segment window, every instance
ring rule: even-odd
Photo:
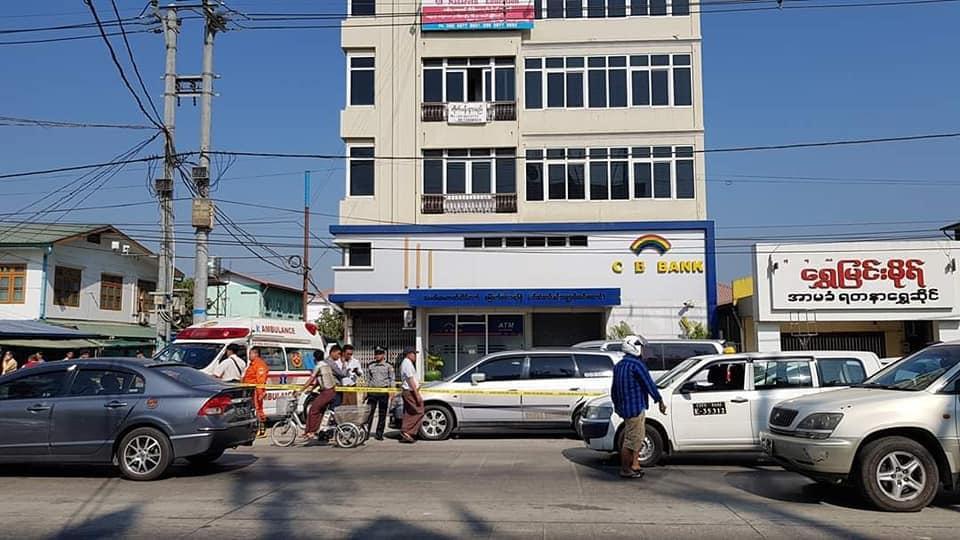
[[[515,60],[511,57],[483,57],[471,58],[423,59],[423,103],[460,102],[514,102],[516,98],[516,85]]]
[[[769,390],[781,388],[804,388],[813,386],[809,360],[758,360],[753,362],[754,370],[754,390]]]
[[[375,101],[375,57],[372,55],[348,55],[349,69],[349,105],[354,106],[367,106],[374,105]]]
[[[302,348],[295,349],[286,349],[288,362],[287,371],[312,371],[315,366],[315,354],[318,349]]]
[[[374,150],[374,146],[353,146],[349,148],[348,186],[348,192],[350,196],[373,196],[375,188],[375,171]]]
[[[679,342],[673,343],[658,343],[654,342],[650,346],[663,362],[663,366],[657,369],[669,370],[691,357],[714,354],[718,352],[716,348],[708,344],[688,343]]]
[[[569,19],[585,17],[596,18],[613,18],[651,16],[686,16],[690,14],[689,0],[675,0],[671,3],[666,0],[534,0],[535,17],[539,19],[565,18]]]
[[[464,248],[483,248],[484,238],[464,238]]]
[[[539,355],[530,357],[530,366],[529,379],[543,379],[572,378],[576,376],[576,368],[572,357],[568,355]]]
[[[71,385],[68,395],[73,396],[106,396],[136,394],[144,394],[145,386],[144,378],[130,372],[110,370],[94,370],[82,369],[78,373]]]
[[[60,306],[75,307],[79,307],[80,301],[81,279],[82,270],[60,266],[56,266],[54,276],[54,303]]]
[[[67,373],[65,369],[20,377],[0,385],[0,400],[27,399],[41,399],[55,397],[60,394]]]
[[[703,368],[687,381],[701,383],[697,391],[706,392],[731,391],[741,391],[745,389],[745,364],[741,361],[736,362],[718,362],[707,366]]]
[[[896,390],[918,391],[926,388],[936,381],[960,362],[960,347],[948,345],[943,345],[926,348],[888,367],[865,381],[863,385],[885,387]]]
[[[161,350],[156,356],[157,359],[166,362],[180,362],[198,370],[206,369],[218,355],[225,346],[215,343],[175,343]],[[244,345],[243,354],[245,354],[246,350]]]
[[[375,10],[376,0],[350,0],[350,16],[375,16]]]
[[[579,368],[580,376],[585,378],[600,377],[611,377],[613,374],[613,363],[609,356],[603,355],[589,355],[579,354],[575,356]]]
[[[689,199],[695,197],[693,147],[665,147],[538,149],[527,149],[526,154],[526,200],[531,201],[554,200],[624,200],[632,198],[666,198]]]
[[[476,372],[485,374],[485,381],[505,381],[518,380],[522,378],[524,358],[520,356],[511,356],[509,357],[497,358],[484,363],[477,367]]]
[[[270,371],[282,371],[286,370],[286,361],[284,351],[281,347],[269,347],[255,346],[259,351],[261,356],[268,366]]]
[[[464,248],[502,248],[545,247],[565,247],[569,245],[571,247],[588,247],[588,241],[586,236],[551,236],[547,237],[530,237],[526,238],[520,237],[464,237]]]
[[[152,281],[142,280],[137,280],[137,313],[152,313],[155,307],[155,299],[153,294],[156,290],[156,283]]]
[[[516,161],[514,149],[471,149],[423,150],[423,194],[473,194],[516,193]]]
[[[348,243],[343,249],[343,266],[348,267],[372,267],[372,245],[369,243]]]
[[[107,274],[101,274],[100,289],[100,309],[114,311],[118,311],[122,310],[123,296],[123,280],[122,276]]]
[[[526,58],[524,63],[526,105],[527,109],[554,108],[612,108],[692,105],[692,70],[690,54],[618,55],[611,56]]]
[[[25,288],[26,266],[21,264],[0,264],[0,304],[21,304],[25,302]]]
[[[847,386],[863,382],[866,378],[865,370],[861,361],[855,358],[817,358],[817,369],[821,387],[826,387]]]

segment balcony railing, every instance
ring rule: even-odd
[[[422,194],[422,214],[476,214],[517,213],[517,193],[498,193],[496,194]]]
[[[517,117],[517,108],[515,102],[468,102],[466,103],[422,103],[421,110],[421,117],[423,122],[445,122],[465,124],[480,124],[497,121],[515,121]],[[472,113],[469,118],[455,117],[449,113],[451,106],[472,109]]]

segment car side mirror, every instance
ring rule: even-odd
[[[679,391],[684,394],[691,393],[708,390],[713,385],[707,382],[697,381],[687,381],[680,387]]]
[[[478,373],[480,372],[471,374],[471,385],[477,385],[485,381],[486,377],[484,373]]]

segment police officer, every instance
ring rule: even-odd
[[[389,388],[393,386],[394,376],[394,368],[385,361],[386,349],[379,346],[374,349],[375,360],[368,366],[367,381],[367,387],[384,388]],[[365,401],[371,406],[366,422],[367,430],[371,432],[374,414],[378,413],[378,420],[377,429],[373,436],[378,440],[383,440],[385,425],[389,405],[390,393],[385,392],[369,392]]]

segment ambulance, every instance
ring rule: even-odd
[[[155,355],[158,360],[180,362],[212,375],[215,367],[228,356],[226,349],[231,343],[239,346],[239,355],[245,359],[251,348],[257,348],[269,367],[268,384],[286,384],[297,385],[305,383],[314,367],[314,351],[326,351],[326,343],[315,324],[301,321],[251,318],[221,318],[206,321],[189,327],[179,332],[173,343]],[[285,412],[277,410],[278,398],[294,394],[292,389],[279,390],[268,390],[263,404],[268,417],[280,416]]]

